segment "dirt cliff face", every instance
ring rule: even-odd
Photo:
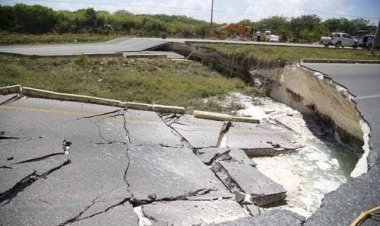
[[[260,75],[270,81],[270,85],[268,85],[268,91],[270,96],[300,110],[308,112],[313,112],[334,124],[337,133],[342,141],[354,145],[361,147],[363,140],[363,133],[361,129],[360,122],[361,118],[356,109],[355,103],[351,99],[351,95],[344,89],[331,80],[326,78],[320,73],[311,71],[297,64],[291,64],[286,66],[281,71],[279,68],[258,70]]]
[[[363,134],[360,123],[361,117],[357,111],[355,104],[351,99],[351,95],[343,88],[331,80],[325,77],[321,73],[315,72],[303,67],[297,63],[288,64],[280,60],[264,61],[248,58],[241,54],[237,54],[229,56],[204,47],[196,47],[184,45],[172,45],[170,49],[212,66],[216,69],[222,72],[227,76],[238,77],[249,83],[256,84],[265,88],[267,94],[273,98],[301,111],[301,112],[314,113],[318,115],[333,125],[337,136],[340,140],[360,150],[363,145]]]

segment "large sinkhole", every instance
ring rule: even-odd
[[[346,145],[339,142],[335,139],[332,127],[327,123],[321,120],[316,116],[312,114],[302,114],[282,103],[277,102],[268,97],[254,98],[237,93],[232,93],[219,104],[224,105],[230,105],[233,103],[240,106],[244,109],[232,112],[240,116],[250,116],[262,119],[262,124],[291,131],[291,139],[300,144],[298,149],[291,153],[283,154],[267,157],[252,157],[257,164],[257,168],[265,175],[283,186],[287,191],[286,205],[280,205],[279,208],[290,209],[305,216],[309,216],[318,209],[325,194],[337,189],[342,184],[347,182],[351,179],[350,175],[358,160],[357,151]]]

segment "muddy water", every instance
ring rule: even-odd
[[[276,126],[282,126],[294,131],[294,138],[298,143],[303,145],[303,148],[291,154],[270,157],[254,158],[260,171],[278,183],[282,184],[288,192],[287,204],[284,208],[291,209],[307,217],[316,210],[320,205],[321,201],[325,194],[336,189],[342,184],[350,180],[350,173],[354,169],[357,159],[350,148],[336,142],[332,134],[331,128],[313,116],[308,116],[302,115],[297,111],[281,103],[275,101],[270,98],[262,98],[256,99],[236,93],[233,93],[224,101],[229,102],[234,101],[243,105],[244,109],[237,112],[235,114],[260,118],[266,123]]]

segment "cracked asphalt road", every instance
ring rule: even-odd
[[[13,95],[0,96],[0,176],[0,225],[142,225],[146,222],[168,225],[215,224],[253,218],[260,214],[259,208],[254,205],[258,197],[269,204],[285,199],[283,188],[256,170],[255,164],[235,142],[233,149],[217,147],[221,136],[228,136],[228,132],[223,123],[196,119],[190,116],[164,115],[153,112],[118,108],[91,104],[31,98],[18,98]],[[234,175],[229,175],[228,170],[222,173],[215,171],[215,165],[233,164],[234,168]],[[245,177],[254,184],[256,190],[247,189]],[[284,218],[293,217],[292,213],[284,211]],[[254,171],[256,176],[249,175],[247,171]],[[231,179],[236,188],[231,189]]]

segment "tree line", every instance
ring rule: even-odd
[[[250,26],[260,30],[269,30],[275,34],[280,35],[281,39],[285,41],[300,42],[310,42],[317,41],[322,36],[329,36],[333,32],[344,32],[353,35],[373,34],[376,30],[376,26],[372,25],[369,20],[362,18],[349,19],[345,18],[332,18],[322,21],[322,19],[316,15],[304,15],[290,19],[280,16],[275,16],[263,19],[256,22],[245,20],[239,22],[246,26]]]
[[[17,4],[13,6],[4,6],[0,5],[0,30],[14,32],[37,34],[50,33],[98,33],[102,34],[119,33],[141,36],[159,36],[166,35],[172,37],[201,38],[209,36],[210,31],[209,22],[198,20],[184,16],[152,15],[135,15],[125,10],[120,10],[113,13],[105,11],[96,11],[92,8],[82,9],[76,11],[56,10],[40,5],[33,5]],[[306,15],[289,19],[279,16],[271,17],[256,21],[245,20],[238,22],[245,26],[250,26],[258,30],[270,30],[275,34],[280,35],[283,41],[306,42],[310,42],[318,40],[321,35],[328,35],[332,32],[337,31],[346,32],[354,35],[359,32],[368,33],[374,32],[376,26],[370,26],[370,21],[362,18],[349,20],[345,18],[333,18],[322,21],[321,18],[315,15]],[[214,26],[219,26],[222,24],[217,24]]]
[[[209,28],[208,22],[197,20],[184,16],[152,15],[135,15],[125,10],[121,10],[111,13],[104,11],[96,11],[92,8],[82,9],[75,11],[60,10],[56,11],[50,8],[38,5],[33,5],[17,4],[13,6],[4,6],[0,5],[0,29],[5,31],[36,34],[49,33],[94,33],[107,34],[117,32],[140,36],[160,36],[165,33],[171,36],[192,37],[205,37]]]

